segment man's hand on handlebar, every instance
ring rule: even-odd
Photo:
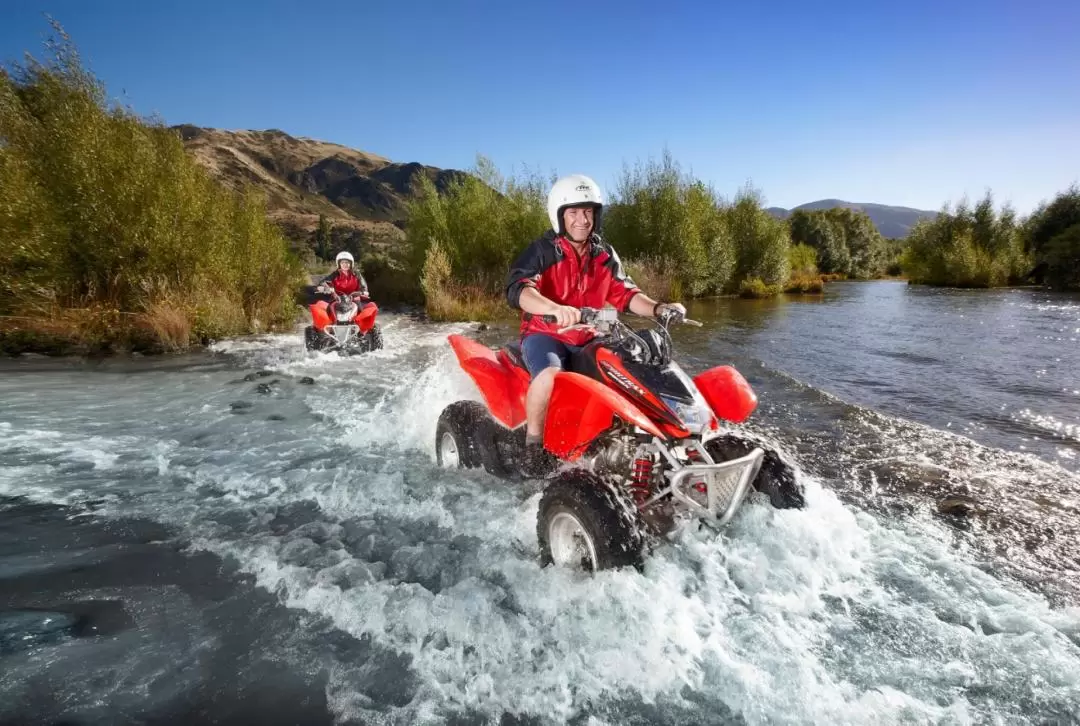
[[[570,306],[557,306],[552,312],[544,316],[545,321],[556,323],[562,328],[568,328],[581,322],[581,311],[577,308]]]
[[[675,322],[681,322],[685,319],[686,313],[686,308],[680,303],[662,303],[656,307],[655,318],[668,323]]]

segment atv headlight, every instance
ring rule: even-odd
[[[688,403],[673,398],[663,397],[663,401],[677,414],[691,432],[700,433],[709,425],[712,419],[712,410],[704,400],[696,397],[694,403]]]

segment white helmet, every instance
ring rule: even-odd
[[[347,260],[355,265],[355,262],[353,256],[349,251],[343,251],[338,253],[335,259],[335,263],[339,264],[341,260]]]
[[[561,177],[556,181],[548,195],[547,210],[553,228],[557,234],[565,234],[562,212],[566,207],[582,205],[591,205],[595,208],[594,229],[599,227],[599,220],[603,205],[603,199],[599,186],[590,178],[584,175],[575,174]]]

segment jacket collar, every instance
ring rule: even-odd
[[[557,254],[560,258],[564,255],[563,246],[563,241],[568,247],[571,243],[565,236],[556,234],[552,229],[545,234],[554,246]],[[594,232],[590,237],[587,249],[590,258],[596,257],[602,249],[602,241],[599,235]]]

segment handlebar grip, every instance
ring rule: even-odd
[[[558,321],[557,316],[546,314],[541,316],[542,321],[546,323],[557,323]]]

